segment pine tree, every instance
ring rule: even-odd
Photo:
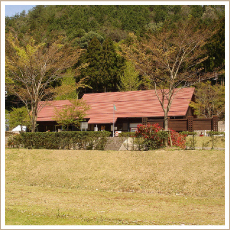
[[[124,59],[120,57],[116,54],[115,48],[111,39],[109,38],[104,41],[102,46],[98,40],[95,36],[89,44],[87,50],[82,59],[82,63],[87,65],[86,67],[81,69],[81,74],[80,78],[88,77],[86,84],[92,87],[94,92],[117,91],[117,86],[119,82],[119,77],[122,71],[124,64]]]
[[[103,83],[103,80],[101,76],[101,63],[100,65],[101,59],[101,49],[102,51],[101,45],[99,41],[95,36],[90,42],[88,45],[88,47],[86,53],[85,53],[83,58],[83,63],[87,64],[86,68],[82,68],[81,70],[81,74],[80,78],[88,77],[88,81],[86,83],[91,86],[92,86],[94,91],[96,92],[100,91],[101,88]]]
[[[117,89],[117,86],[119,82],[119,74],[123,65],[123,61],[117,56],[113,43],[113,41],[109,38],[105,40],[102,46],[102,60],[101,58],[102,65],[102,69],[103,85],[104,91],[113,91]]]

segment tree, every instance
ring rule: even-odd
[[[119,83],[119,77],[122,72],[124,64],[124,60],[120,57],[117,55],[113,42],[110,38],[108,38],[103,42],[102,46],[102,50],[101,55],[102,56],[101,61],[101,76],[103,80],[103,87],[105,92],[108,91],[113,91],[117,90],[117,86]]]
[[[101,44],[104,40],[104,38],[100,35],[92,31],[88,32],[90,33],[87,33],[83,36],[77,41],[80,46],[81,47],[83,48],[87,48],[89,42],[95,37],[100,41]]]
[[[28,112],[26,107],[22,107],[20,108],[13,108],[11,112],[10,113],[9,120],[9,124],[11,129],[18,126],[19,124],[21,127],[21,132],[22,130],[22,126],[27,126],[27,128],[30,128],[30,124],[29,120],[30,120]]]
[[[78,99],[79,90],[85,88],[92,88],[92,87],[84,83],[87,79],[87,77],[80,79],[80,81],[78,82],[76,82],[75,74],[76,74],[74,70],[72,69],[68,69],[66,73],[64,75],[61,80],[61,85],[56,87],[55,88],[53,91],[55,94],[54,100],[63,100],[74,99]]]
[[[124,74],[120,76],[120,86],[118,87],[120,91],[133,91],[138,90],[142,82],[139,78],[139,72],[135,70],[135,66],[130,62],[127,62],[126,67],[124,70]]]
[[[190,105],[194,110],[195,115],[202,118],[212,118],[214,114],[215,115],[218,115],[220,119],[224,119],[225,105],[225,87],[217,84],[212,86],[210,81],[208,81],[204,83],[203,82],[198,85],[195,91],[195,102],[191,102]]]
[[[82,63],[88,64],[86,66],[86,67],[81,69],[81,74],[80,78],[84,78],[88,76],[87,84],[91,86],[92,86],[95,91],[99,91],[101,87],[102,83],[101,72],[101,67],[100,63],[101,57],[101,45],[99,41],[95,36],[90,42],[87,49],[86,53],[82,57]]]
[[[94,37],[89,44],[86,53],[82,57],[82,63],[87,65],[85,68],[81,68],[81,74],[80,78],[88,77],[86,84],[92,87],[94,92],[113,91],[117,90],[117,86],[119,82],[119,77],[122,72],[122,68],[124,64],[123,58],[118,56],[116,52],[115,48],[111,39],[106,39],[102,45],[96,37]]]
[[[41,43],[36,43],[34,39],[30,37],[26,40],[20,40],[11,33],[6,34],[6,76],[13,81],[13,84],[10,83],[6,85],[8,91],[12,94],[17,96],[25,105],[29,113],[30,110],[31,127],[31,131],[35,132],[36,123],[38,111],[39,110],[38,105],[41,100],[49,99],[53,94],[51,89],[54,83],[57,79],[61,78],[64,70],[74,65],[77,61],[81,51],[74,49],[64,43],[64,38],[60,38],[51,44]]]
[[[197,18],[201,18],[203,14],[204,8],[202,5],[192,5],[190,6],[191,12],[192,17]]]
[[[76,99],[74,100],[70,100],[71,104],[72,105],[67,105],[63,108],[59,110],[55,108],[55,117],[53,118],[58,124],[64,126],[68,131],[69,126],[72,125],[76,127],[79,127],[81,121],[84,121],[84,117],[86,116],[86,112],[90,109],[90,107],[86,102],[81,99],[80,100]]]
[[[205,6],[205,10],[202,16],[202,20],[206,21],[213,22],[213,20],[217,20],[218,19],[218,15],[216,14],[215,9],[211,6]]]
[[[170,25],[170,27],[166,25],[161,30],[154,33],[149,33],[146,37],[139,41],[135,35],[131,34],[132,43],[131,45],[123,44],[121,46],[123,53],[127,59],[133,60],[138,71],[142,74],[150,78],[155,87],[155,91],[164,113],[164,122],[165,130],[168,131],[168,114],[174,97],[180,88],[185,87],[205,77],[201,75],[201,63],[207,58],[205,55],[207,51],[203,48],[212,33],[208,28],[201,27],[194,21],[187,20],[187,21],[180,22],[174,26]]]
[[[225,18],[223,18],[217,22],[217,26],[218,28],[217,33],[216,33],[210,38],[208,43],[206,45],[206,50],[207,48],[209,58],[205,61],[204,65],[206,70],[209,71],[213,71],[217,72],[221,75],[224,71],[225,67]]]

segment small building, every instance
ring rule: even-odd
[[[159,123],[161,127],[164,127],[163,121],[164,115],[163,110],[157,97],[155,90],[146,90],[142,91],[135,91],[117,92],[101,93],[85,94],[83,98],[91,107],[87,117],[88,118],[89,130],[94,130],[94,127],[97,126],[99,130],[108,130],[112,131],[113,121],[115,124],[115,131],[130,132],[135,131],[138,124],[149,121],[156,123]],[[194,88],[182,88],[175,95],[168,115],[170,119],[185,119],[189,116],[193,116],[193,112],[191,107],[189,105],[191,100],[193,100]],[[157,92],[160,97],[160,89]]]
[[[163,117],[164,119],[164,113],[157,96],[154,90],[146,90],[142,91],[112,92],[84,94],[83,98],[91,108],[88,112],[85,119],[88,125],[83,127],[88,127],[88,130],[92,131],[96,130],[100,131],[104,130],[109,131],[113,131],[113,123],[115,131],[126,132],[135,131],[138,124],[149,122],[154,123],[159,123],[161,127],[164,127]],[[192,99],[194,101],[194,88],[182,88],[175,94],[168,116],[170,120],[169,127],[177,131],[183,131],[188,129],[188,118],[195,118],[192,109],[189,105]],[[54,107],[60,109],[65,105],[71,104],[68,100],[63,100],[59,101],[40,102],[41,109],[38,113],[37,121],[38,125],[38,131],[44,132],[45,131],[57,131],[62,128],[53,120],[54,116]],[[172,123],[177,120],[184,120],[183,125],[174,123]],[[160,89],[157,92],[160,97]],[[77,130],[73,126],[71,130]]]

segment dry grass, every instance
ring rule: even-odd
[[[193,224],[197,225],[210,224],[224,224],[224,181],[225,176],[224,151],[166,151],[162,150],[145,152],[137,151],[87,151],[65,150],[46,150],[6,149],[6,224],[37,224],[41,225],[54,224],[73,224],[77,225],[94,224],[107,224],[111,225],[124,224],[145,224],[149,225],[182,224]]]

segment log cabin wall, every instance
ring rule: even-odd
[[[209,130],[218,131],[218,116],[213,116],[213,118],[194,118],[193,116],[189,116],[185,119],[169,119],[169,129],[171,129],[175,131],[189,131],[191,132],[195,130]],[[145,117],[143,125],[145,123],[146,125],[146,122],[151,124],[158,123],[163,129],[164,127],[164,120],[162,119],[146,119]]]

